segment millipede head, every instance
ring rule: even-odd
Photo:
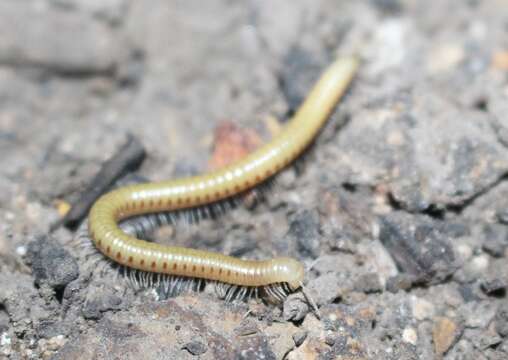
[[[297,290],[303,282],[305,273],[305,269],[302,263],[292,258],[280,257],[282,258],[276,258],[271,261],[273,272],[273,276],[276,282],[283,283],[287,283],[290,289],[293,291]]]

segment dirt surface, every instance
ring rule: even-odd
[[[508,181],[508,7],[505,0],[369,0],[361,1],[303,0],[263,1],[1,0],[0,11],[0,358],[26,359],[508,359]],[[280,307],[253,301],[228,304],[207,291],[163,300],[157,291],[134,291],[106,267],[100,272],[93,260],[71,242],[76,232],[62,228],[48,236],[48,228],[61,217],[62,203],[74,201],[108,158],[123,144],[130,132],[140,140],[149,155],[137,173],[152,180],[178,177],[205,171],[212,155],[213,134],[224,121],[254,130],[266,142],[277,118],[282,124],[296,108],[321,70],[337,55],[356,53],[363,59],[358,78],[301,166],[286,170],[262,203],[234,210],[218,220],[162,232],[161,241],[228,253],[247,258],[268,258],[277,254],[296,257],[310,267],[307,286],[321,309],[322,319],[318,321],[297,292]]]

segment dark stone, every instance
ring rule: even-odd
[[[478,301],[479,299],[478,295],[476,293],[474,288],[469,284],[461,284],[458,288],[458,290],[463,299],[465,303],[469,303],[474,301]]]
[[[28,244],[26,260],[31,266],[35,282],[40,285],[44,283],[55,289],[63,288],[69,283],[78,277],[79,273],[78,263],[73,256],[59,244],[51,240],[46,236],[39,236]]]
[[[295,110],[300,105],[307,93],[309,88],[318,75],[322,65],[313,54],[312,55],[303,49],[298,47],[293,47],[287,54],[284,60],[285,65],[282,68],[282,72],[279,78],[279,84],[283,94],[289,106],[291,112]]]
[[[140,140],[133,135],[129,134],[125,143],[106,161],[102,164],[101,168],[88,185],[82,192],[69,211],[61,221],[67,228],[76,228],[82,220],[88,213],[93,204],[103,193],[107,192],[116,181],[130,172],[135,170],[140,166],[144,159],[146,154],[144,147]],[[56,228],[60,223],[53,224],[52,228]]]
[[[331,351],[330,352],[330,358],[340,358],[342,354],[347,354],[348,352],[348,338],[345,336],[337,336],[332,340],[334,340]]]
[[[482,281],[481,285],[481,288],[486,294],[496,296],[502,296],[505,294],[507,285],[505,281],[501,279],[497,278],[493,279],[487,280]]]
[[[68,301],[72,300],[73,297],[77,294],[78,294],[82,286],[82,281],[79,280],[81,279],[76,279],[68,284],[65,288],[65,289],[63,293],[63,300]]]
[[[380,240],[392,256],[401,271],[415,277],[419,283],[430,284],[440,283],[449,277],[457,268],[452,246],[449,238],[440,231],[440,223],[424,215],[412,215],[399,212],[395,212],[380,218]]]
[[[184,345],[184,346],[181,348],[186,350],[193,355],[199,356],[200,355],[204,354],[207,350],[207,349],[206,345],[198,341],[193,341]]]
[[[320,231],[319,215],[316,211],[304,210],[293,215],[290,221],[290,226],[284,240],[289,244],[296,243],[299,254],[303,257],[309,257],[316,258],[319,256],[320,248]]]

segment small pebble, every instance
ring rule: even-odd
[[[424,299],[414,296],[410,299],[412,299],[412,305],[413,317],[417,320],[422,320],[429,319],[433,317],[435,312],[435,305],[430,302]]]
[[[1,334],[0,339],[0,346],[4,346],[12,344],[11,343],[11,339],[8,334],[9,333],[5,332]]]
[[[51,338],[47,341],[46,345],[48,350],[52,351],[56,351],[60,349],[66,342],[67,341],[65,337],[62,335],[58,335],[56,336]]]
[[[482,249],[487,253],[493,257],[497,258],[502,257],[507,246],[505,243],[497,241],[487,241],[482,245]]]
[[[415,329],[411,327],[408,327],[403,330],[402,337],[403,341],[410,344],[414,346],[416,346],[418,339],[417,334]]]
[[[471,247],[465,244],[458,244],[455,249],[457,254],[460,258],[461,260],[466,261],[470,259],[473,253]]]
[[[486,270],[489,264],[489,260],[487,255],[480,255],[475,257],[474,257],[471,262],[471,269],[477,271],[478,273],[483,272]]]
[[[295,344],[297,347],[301,345],[305,340],[307,337],[307,332],[305,331],[299,331],[292,335]]]
[[[325,338],[325,343],[330,346],[333,346],[335,344],[336,338],[334,334],[332,333],[328,334],[327,334]]]
[[[400,290],[408,290],[412,287],[414,279],[414,277],[408,274],[399,274],[388,278],[388,279],[386,283],[386,290],[393,293],[397,293]]]
[[[298,296],[300,294],[293,295],[292,293],[284,303],[283,308],[283,317],[285,321],[298,321],[304,318],[309,311],[309,307],[305,300],[302,297]]]
[[[285,237],[290,241],[296,243],[299,253],[306,257],[317,258],[320,250],[319,215],[317,211],[305,210],[292,215],[289,229]]]
[[[452,320],[448,318],[444,317],[437,317],[434,321],[432,332],[435,353],[440,356],[444,355],[457,340],[461,333],[457,324]]]
[[[198,356],[204,354],[207,350],[207,349],[206,345],[198,341],[191,341],[183,346],[182,349],[183,349],[187,350],[190,354]]]
[[[382,292],[382,286],[379,277],[376,273],[368,273],[360,276],[357,280],[355,284],[355,290],[368,294],[371,293]]]
[[[234,333],[238,336],[246,336],[255,334],[260,331],[259,330],[255,322],[252,321],[248,319],[243,321],[242,322],[238,327],[234,329]]]
[[[456,44],[444,44],[446,45],[441,45],[431,51],[431,55],[428,67],[429,72],[434,74],[446,71],[456,67],[465,57],[465,53],[464,49],[460,46]]]
[[[26,246],[22,246],[24,245],[21,246],[17,246],[15,250],[17,255],[21,257],[25,256],[27,252],[27,250]]]

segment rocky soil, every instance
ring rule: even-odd
[[[259,1],[1,0],[0,13],[0,358],[30,359],[508,359],[508,9],[506,0],[361,0],[357,1],[303,0]],[[165,299],[157,290],[137,291],[118,278],[116,269],[96,264],[73,241],[77,231],[62,226],[50,234],[49,228],[64,215],[68,203],[74,203],[107,159],[133,134],[144,146],[148,156],[136,173],[153,181],[206,172],[213,152],[214,132],[224,121],[253,130],[266,142],[276,126],[290,117],[322,69],[338,55],[354,53],[363,59],[358,77],[304,161],[280,174],[276,186],[256,205],[239,207],[217,220],[162,229],[157,241],[223,252],[247,258],[267,258],[276,255],[294,256],[309,266],[307,285],[323,316],[318,320],[297,292],[280,307],[255,301],[226,303],[207,291]]]

